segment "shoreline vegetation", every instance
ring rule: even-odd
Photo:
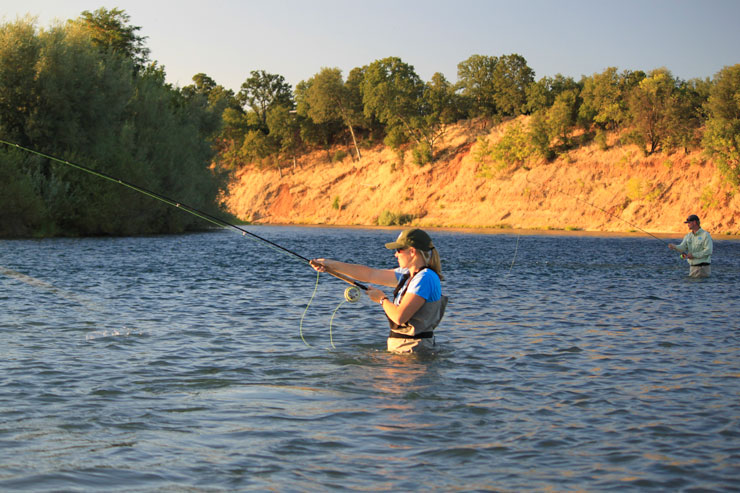
[[[165,67],[150,59],[146,42],[123,9],[101,9],[40,29],[31,17],[0,25],[0,139],[88,167],[176,199],[213,215],[253,223],[339,226],[448,228],[481,231],[533,231],[548,234],[683,234],[683,219],[694,212],[715,237],[740,235],[740,64],[726,67],[711,78],[680,80],[664,67],[649,71],[608,69],[579,79],[560,75],[538,78],[521,55],[473,55],[458,64],[457,82],[450,82],[440,72],[423,82],[411,65],[396,57],[379,59],[343,74],[338,68],[323,68],[293,89],[280,75],[253,69],[237,92],[224,87],[203,73],[194,75],[192,84],[179,88],[167,83]],[[0,145],[0,237],[139,235],[203,230],[200,220],[134,192],[6,145]]]
[[[548,229],[489,227],[441,226],[431,226],[424,229],[431,231],[470,234],[497,235],[530,236],[562,236],[608,238],[637,238],[641,237],[650,238],[652,234],[659,239],[673,240],[682,239],[686,232],[650,232],[650,235],[639,231],[592,231],[573,229],[560,229],[552,228]],[[393,226],[360,225],[322,224],[274,223],[243,223],[247,226],[265,227],[329,228],[373,230],[390,230],[399,231],[405,227]],[[711,233],[714,240],[740,240],[740,235],[736,234],[716,233]]]

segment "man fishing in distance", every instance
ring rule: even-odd
[[[684,223],[688,225],[690,232],[686,234],[681,243],[677,245],[669,244],[668,247],[681,253],[681,257],[686,259],[690,266],[689,277],[701,278],[708,277],[711,272],[711,257],[713,250],[713,242],[710,234],[705,230],[700,227],[700,220],[697,215],[691,214]]]

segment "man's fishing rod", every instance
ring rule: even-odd
[[[273,248],[293,256],[310,265],[310,260],[299,254],[276,243],[251,232],[234,224],[158,193],[102,172],[24,147],[18,144],[0,139],[0,143],[7,145],[58,163],[66,165],[76,169],[123,186],[153,198],[218,226],[231,228],[240,232],[243,236],[247,236],[260,241]],[[326,272],[335,277],[364,290],[369,289],[364,285],[330,269],[326,269]]]
[[[542,188],[553,190],[597,209],[612,217],[613,217],[646,234],[668,245],[668,242],[641,228],[618,216],[596,205],[570,194],[564,192],[555,187],[550,187],[545,185],[530,181],[527,175],[525,175],[526,181]]]

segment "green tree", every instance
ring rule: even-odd
[[[37,99],[36,90],[36,63],[39,58],[42,47],[33,22],[29,17],[13,23],[8,23],[0,25],[0,131],[5,137],[22,145],[27,145],[28,141],[25,131],[26,121]]]
[[[516,122],[508,128],[500,140],[493,147],[490,156],[501,164],[497,167],[501,169],[507,166],[521,166],[535,153],[530,142],[530,137],[520,122]]]
[[[221,132],[217,138],[218,159],[226,169],[233,169],[237,167],[240,161],[240,151],[243,145],[244,139],[250,128],[248,122],[247,116],[241,108],[235,108],[227,107],[222,114],[222,127]]]
[[[391,138],[395,147],[404,140],[398,131],[402,131],[406,138],[413,140],[416,146],[417,163],[421,164],[433,160],[435,142],[444,131],[444,127],[453,114],[449,103],[455,99],[452,87],[441,74],[435,74],[432,81],[428,84],[423,83],[410,65],[404,63],[398,58],[392,57],[377,61],[368,66],[365,72],[362,87],[362,91],[365,115],[369,117],[377,117],[380,122],[386,125],[387,139]]]
[[[384,135],[385,131],[385,127],[374,115],[365,113],[362,91],[367,66],[353,68],[348,74],[345,83],[345,85],[352,95],[351,100],[354,105],[354,112],[358,117],[359,128],[354,129],[369,135],[372,140],[380,140]]]
[[[401,126],[409,132],[412,126],[411,119],[418,114],[424,88],[424,84],[415,72],[413,66],[405,63],[398,57],[390,57],[381,60],[377,60],[368,66],[364,76],[361,89],[365,115],[369,117],[375,117],[388,127]]]
[[[38,166],[38,160],[30,159],[20,151],[3,146],[0,150],[0,183],[2,183],[2,193],[0,193],[0,237],[25,237],[30,236],[42,230],[48,213],[46,209],[42,198],[36,189],[32,170],[34,166]]]
[[[112,52],[100,52],[91,42],[86,33],[64,27],[56,27],[39,33],[38,38],[42,48],[35,63],[34,83],[25,89],[35,95],[35,100],[25,116],[24,132],[30,142],[41,143],[45,149],[57,154],[72,149],[92,149],[112,145],[116,138],[116,129],[127,116],[127,103],[134,89],[133,82],[132,60]]]
[[[547,111],[547,124],[549,128],[548,135],[557,137],[560,141],[562,148],[569,148],[571,144],[570,136],[576,126],[578,109],[577,102],[578,96],[576,90],[569,90],[559,94],[555,99],[554,103]]]
[[[273,154],[276,150],[274,138],[260,130],[249,130],[243,140],[243,145],[240,154],[243,159],[252,162],[261,162],[266,158]]]
[[[241,147],[243,137],[247,129],[246,117],[232,90],[223,87],[205,73],[198,73],[192,77],[193,84],[183,87],[180,91],[183,98],[188,104],[200,107],[200,111],[203,115],[201,133],[208,136],[209,140],[213,141],[214,149],[217,153],[216,160],[225,169],[232,169],[236,166],[237,160],[236,150]]]
[[[204,97],[212,111],[220,115],[226,108],[240,109],[242,107],[237,100],[233,91],[218,84],[210,77],[203,73],[198,73],[192,77],[193,84],[187,85],[181,89],[183,96],[188,99]]]
[[[669,134],[665,144],[667,148],[682,148],[688,153],[690,149],[700,147],[703,127],[707,118],[704,106],[709,97],[711,84],[709,80],[694,79],[689,81],[679,81],[675,93],[675,104],[672,111],[673,117]]]
[[[588,121],[592,121],[600,128],[605,130],[618,128],[627,117],[626,100],[623,96],[621,78],[615,67],[609,67],[604,72],[584,78],[582,95],[583,103],[580,109],[581,118]]]
[[[500,57],[494,68],[493,76],[494,98],[497,110],[501,115],[514,116],[525,113],[527,109],[527,89],[534,81],[534,71],[527,64],[525,58],[517,54],[512,54]]]
[[[475,117],[479,116],[492,117],[497,113],[497,107],[495,97],[496,90],[494,82],[495,72],[498,60],[495,56],[473,55],[458,64],[457,69],[458,82],[456,88],[469,103],[469,117]]]
[[[337,68],[323,68],[320,72],[307,81],[301,88],[302,96],[297,107],[299,113],[310,118],[315,122],[319,124],[340,120],[349,130],[356,153],[357,159],[361,159],[361,153],[357,143],[354,127],[361,118],[361,101],[358,87],[352,87],[343,81],[341,71]]]
[[[676,81],[667,69],[657,69],[653,71],[630,91],[628,99],[628,106],[631,124],[633,128],[632,135],[633,141],[640,146],[645,154],[649,155],[659,150],[668,138],[673,127],[674,121]]]
[[[566,77],[557,73],[555,77],[543,77],[540,80],[529,85],[526,91],[527,99],[526,110],[530,113],[546,109],[553,105],[557,96],[566,91],[571,90],[576,90],[580,92],[580,85],[571,77]]]
[[[296,110],[299,116],[298,122],[300,129],[300,135],[302,140],[306,145],[313,146],[318,146],[328,150],[331,143],[342,131],[344,127],[343,123],[339,120],[329,120],[319,123],[306,116],[308,111],[307,94],[310,84],[306,81],[302,81],[297,84],[295,92]]]
[[[13,122],[13,130],[6,137],[38,151],[60,157],[166,194],[201,209],[217,212],[221,181],[211,168],[211,142],[203,132],[208,116],[202,105],[190,102],[165,82],[165,72],[153,64],[135,72],[133,59],[115,50],[101,50],[91,37],[89,31],[71,23],[38,32],[25,21],[0,28],[0,68],[10,70],[14,67],[25,77],[3,79],[0,83],[0,94],[24,105],[0,107],[0,121],[5,129],[8,122]],[[27,233],[90,235],[171,232],[204,226],[200,220],[113,183],[40,158],[12,159],[6,154],[0,156],[2,166],[16,166],[10,213],[26,218]],[[25,56],[19,57],[19,46]]]
[[[116,8],[109,10],[102,7],[92,12],[84,10],[79,18],[69,22],[74,26],[85,30],[94,44],[104,50],[110,50],[134,61],[136,67],[140,68],[145,66],[149,60],[150,51],[145,44],[146,37],[142,37],[137,34],[141,27],[130,25],[130,16],[123,10]]]
[[[529,133],[528,131],[529,139],[533,153],[549,160],[555,157],[555,153],[550,146],[553,139],[551,126],[549,124],[547,110],[539,110],[533,114],[530,120]]]
[[[604,72],[583,78],[581,95],[582,101],[579,111],[579,118],[586,123],[595,123],[600,130],[614,130],[620,128],[629,121],[628,99],[632,91],[647,75],[641,71],[624,71],[620,74],[615,67],[609,67]]]
[[[279,165],[279,159],[281,156],[292,160],[293,166],[295,168],[297,155],[301,147],[302,143],[300,136],[300,126],[298,122],[296,114],[284,106],[274,106],[268,111],[267,120],[269,135],[274,140],[275,146],[279,155],[276,160],[276,164],[282,176],[282,171]]]
[[[422,100],[422,113],[414,119],[414,132],[417,142],[420,142],[415,152],[417,164],[422,165],[430,161],[434,160],[436,143],[445,133],[449,125],[455,122],[462,116],[459,110],[460,106],[458,105],[459,97],[455,92],[454,86],[439,72],[433,75],[431,81],[425,84]]]
[[[282,75],[271,74],[261,70],[259,71],[251,71],[251,75],[242,85],[237,97],[238,101],[243,105],[251,109],[257,117],[260,127],[263,131],[267,131],[267,113],[270,108],[274,106],[284,106],[293,109],[293,96],[291,86],[287,83]]]
[[[740,63],[731,66],[727,66],[714,76],[708,100],[705,105],[708,116],[703,142],[706,152],[718,160],[718,164],[724,176],[734,184],[740,186]]]
[[[432,77],[430,81],[426,84],[423,99],[426,105],[425,111],[432,123],[445,125],[453,123],[464,117],[464,115],[461,111],[460,96],[456,93],[454,85],[449,82],[442,73],[436,72]]]

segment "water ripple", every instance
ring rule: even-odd
[[[342,306],[332,327],[333,349],[329,342],[329,318],[340,301],[345,284],[324,277],[302,327],[310,348],[298,336],[298,324],[317,278],[311,269],[226,231],[173,237],[72,239],[0,242],[3,269],[29,277],[0,275],[0,371],[0,489],[24,491],[421,491],[594,491],[598,490],[723,491],[740,489],[740,421],[739,296],[734,288],[740,280],[740,241],[717,242],[713,279],[697,282],[686,278],[686,267],[654,239],[485,235],[434,232],[447,277],[443,289],[453,298],[443,326],[436,332],[440,350],[426,357],[397,357],[383,351],[387,328],[376,305],[366,301]],[[260,234],[312,256],[331,256],[349,261],[392,266],[394,258],[381,246],[396,231],[317,228],[260,227]],[[640,266],[625,256],[641,251]],[[510,256],[518,240],[518,253],[513,268]],[[504,257],[480,256],[478,252],[496,252]]]

